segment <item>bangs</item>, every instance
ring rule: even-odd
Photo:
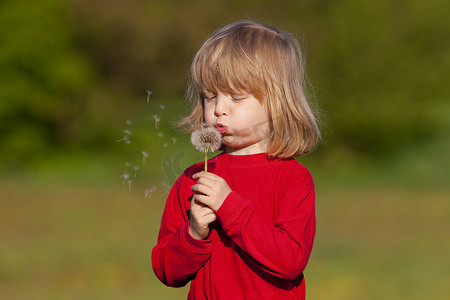
[[[202,91],[216,92],[220,91],[226,94],[233,94],[245,92],[250,93],[262,102],[264,97],[263,92],[266,86],[263,74],[264,66],[260,63],[261,59],[261,54],[256,51],[260,49],[257,36],[261,36],[261,29],[255,34],[255,30],[245,27],[241,27],[240,30],[221,31],[213,38],[209,39],[199,51],[194,59],[191,70],[191,78],[196,89],[201,97]],[[266,35],[271,33],[266,31]]]
[[[235,63],[236,59],[228,52],[223,54],[222,59],[213,59],[205,57],[205,62],[199,65],[195,78],[199,78],[195,82],[196,87],[200,93],[208,91],[214,93],[221,92],[230,95],[237,94],[241,92],[245,92],[252,93],[254,89],[250,85],[248,68],[243,67],[243,65]]]

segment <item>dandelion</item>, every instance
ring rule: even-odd
[[[155,129],[158,130],[159,128],[159,123],[161,119],[160,118],[157,114],[154,114],[152,115],[155,121]]]
[[[147,90],[147,103],[149,103],[149,99],[150,97],[153,93],[153,91],[149,90]]]
[[[143,161],[142,159],[143,164],[146,164],[146,161],[149,155],[149,153],[147,151],[143,150],[141,152],[143,157]]]
[[[220,132],[212,127],[208,127],[205,123],[202,128],[193,132],[191,136],[191,141],[197,150],[204,153],[205,161],[205,172],[207,172],[207,154],[209,151],[214,152],[220,148],[222,144],[222,138]]]

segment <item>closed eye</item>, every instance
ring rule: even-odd
[[[233,101],[238,102],[240,102],[244,100],[248,97],[248,96],[244,94],[242,95],[233,95],[231,96]]]
[[[202,94],[203,99],[206,101],[210,101],[216,98],[216,95],[210,92],[206,92]]]

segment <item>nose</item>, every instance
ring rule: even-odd
[[[224,115],[228,115],[228,108],[226,102],[226,96],[220,93],[218,93],[216,97],[215,108],[214,113],[216,117],[222,116]]]

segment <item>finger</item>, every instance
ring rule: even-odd
[[[199,177],[196,183],[197,184],[199,184],[209,186],[211,187],[214,183],[215,181],[207,177]]]
[[[204,217],[204,219],[205,223],[208,224],[209,224],[217,220],[217,218],[215,214],[210,214]]]
[[[191,190],[198,193],[198,194],[194,196],[196,196],[202,194],[207,195],[211,193],[212,189],[212,188],[206,185],[200,184],[196,184],[191,187]]]
[[[213,180],[221,177],[213,173],[201,171],[197,173],[192,176],[195,179],[204,178],[208,178]]]
[[[206,207],[210,208],[211,202],[210,198],[206,195],[196,195],[196,197],[195,201],[199,203],[198,205],[201,206],[208,206]]]
[[[210,209],[207,205],[203,203],[196,199],[196,200],[193,201],[195,206],[194,209],[201,210],[201,208],[206,208]]]

